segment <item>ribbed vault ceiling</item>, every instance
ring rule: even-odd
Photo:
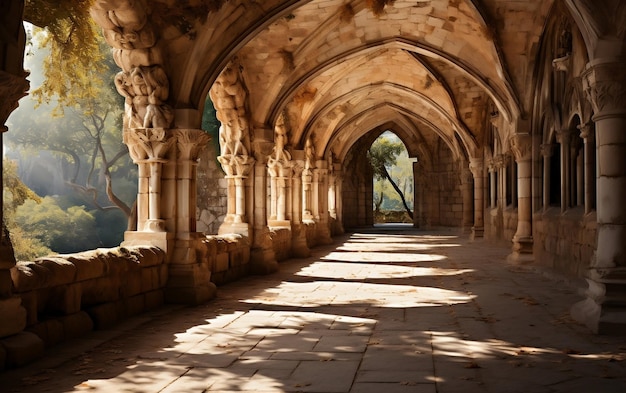
[[[388,1],[382,12],[376,14],[371,7],[373,0],[245,1],[227,1],[198,28],[193,42],[177,45],[182,57],[172,60],[182,72],[172,80],[177,105],[201,107],[208,90],[223,66],[233,58],[241,64],[247,87],[252,124],[259,128],[271,128],[280,113],[287,113],[291,130],[290,141],[294,148],[301,149],[306,139],[312,137],[319,155],[332,150],[336,157],[343,157],[355,141],[371,130],[384,124],[391,124],[400,132],[411,154],[419,154],[418,145],[433,146],[440,137],[457,156],[479,156],[490,109],[496,108],[506,121],[513,121],[525,112],[531,49],[535,47],[551,2],[500,0],[402,0]]]

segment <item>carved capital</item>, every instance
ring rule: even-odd
[[[246,155],[237,156],[235,155],[229,155],[227,156],[220,156],[217,158],[225,172],[227,176],[238,178],[246,178],[249,174],[256,160],[250,156]]]
[[[530,134],[515,134],[511,139],[511,148],[515,157],[517,161],[527,160],[531,159],[532,147],[531,138]]]
[[[18,106],[18,102],[22,97],[26,96],[29,88],[29,81],[26,79],[27,73],[20,77],[14,75],[1,70],[0,71],[0,131],[4,132],[7,129],[3,126],[9,116]]]
[[[484,163],[482,159],[478,158],[471,158],[470,161],[469,165],[469,169],[471,172],[474,178],[479,178],[483,176]]]
[[[554,152],[554,144],[542,144],[540,147],[540,151],[542,156],[546,158],[548,158],[552,156]]]
[[[566,146],[570,144],[572,139],[573,135],[572,131],[568,129],[563,129],[565,130],[561,130],[556,133],[556,139],[559,144]]]
[[[179,155],[178,157],[180,160],[197,161],[201,150],[207,145],[210,140],[210,138],[208,134],[202,130],[194,129],[176,129],[175,133]]]
[[[626,74],[624,71],[626,64],[621,62],[608,62],[590,65],[583,73],[582,76],[583,88],[586,95],[593,107],[595,114],[595,119],[605,117],[622,116],[626,116]]]
[[[166,129],[160,128],[136,128],[125,131],[124,136],[124,141],[127,145],[129,149],[129,154],[135,163],[139,163],[148,161],[159,162],[166,162],[165,157],[170,148],[174,145],[177,139],[171,137]]]
[[[580,131],[580,138],[582,138],[583,139],[585,143],[593,143],[595,140],[595,129],[593,123],[585,123],[587,124],[582,124],[577,127]]]

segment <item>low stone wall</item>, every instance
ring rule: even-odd
[[[582,208],[572,209],[562,214],[559,208],[554,208],[544,212],[535,214],[533,220],[533,250],[536,262],[554,269],[569,276],[582,277],[586,276],[597,242],[597,221],[595,213],[585,215]]]
[[[26,317],[17,325],[4,324],[0,332],[0,369],[18,367],[42,355],[45,348],[71,338],[76,338],[92,330],[106,328],[133,315],[164,305],[164,295],[168,281],[168,264],[165,252],[157,247],[139,246],[94,250],[75,254],[49,256],[30,262],[20,262],[10,270],[12,285],[12,296],[0,304],[0,317],[4,306],[22,309]],[[208,236],[202,243],[205,248],[202,253],[211,272],[211,281],[218,285],[241,278],[249,273],[250,245],[248,238],[240,235]]]
[[[100,249],[76,254],[56,255],[38,259],[32,262],[19,262],[10,271],[13,287],[13,300],[20,302],[26,313],[26,326],[22,332],[13,332],[0,339],[0,368],[19,366],[41,355],[45,348],[67,339],[77,337],[95,328],[104,328],[132,315],[163,305],[163,289],[167,282],[168,273],[164,252],[154,247],[119,247],[110,249]]]
[[[211,280],[214,284],[219,285],[241,278],[249,273],[250,249],[250,244],[249,239],[241,235],[231,234],[233,235],[207,236],[206,244],[209,250],[208,255],[210,263],[211,276]]]
[[[272,229],[271,234],[273,250],[277,261],[282,261],[288,259],[292,256],[291,248],[292,242],[292,233],[290,229],[284,228],[278,229]]]

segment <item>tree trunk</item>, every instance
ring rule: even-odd
[[[408,205],[405,199],[404,195],[397,185],[393,180],[389,174],[384,166],[383,167],[383,171],[385,176],[389,181],[394,189],[398,194],[400,197],[405,208],[405,209],[411,218],[413,217],[413,213],[408,206]]]

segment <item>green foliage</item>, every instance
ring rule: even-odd
[[[49,254],[52,251],[39,240],[26,233],[16,224],[16,215],[17,209],[28,201],[35,203],[41,203],[41,198],[24,184],[17,175],[17,166],[15,162],[3,158],[3,196],[4,200],[3,211],[3,217],[7,228],[11,235],[11,240],[16,260],[30,260],[43,255]]]
[[[401,141],[393,141],[389,138],[384,136],[377,138],[368,151],[368,158],[374,172],[374,177],[379,180],[385,179],[386,177],[385,172],[387,167],[395,166],[397,162],[397,157],[401,152],[406,150]]]
[[[103,59],[101,48],[101,33],[93,21],[89,12],[93,0],[26,0],[24,17],[26,21],[42,29],[37,36],[38,47],[49,49],[49,53],[44,62],[44,83],[30,93],[40,102],[50,103],[55,96],[58,101],[57,110],[62,111],[62,107],[71,107],[80,103],[91,102],[98,97],[103,83],[102,75],[104,70]]]
[[[368,152],[368,159],[372,167],[374,174],[374,208],[377,212],[381,210],[390,211],[405,210],[410,217],[412,214],[411,210],[413,203],[413,161],[408,157],[408,153],[402,141],[394,134],[387,131],[374,141]]]
[[[82,251],[99,247],[101,243],[98,238],[95,217],[82,206],[71,206],[65,210],[60,207],[55,198],[48,196],[39,203],[29,200],[17,209],[16,216],[16,222],[20,228],[43,244],[47,245],[56,253],[68,253]]]

